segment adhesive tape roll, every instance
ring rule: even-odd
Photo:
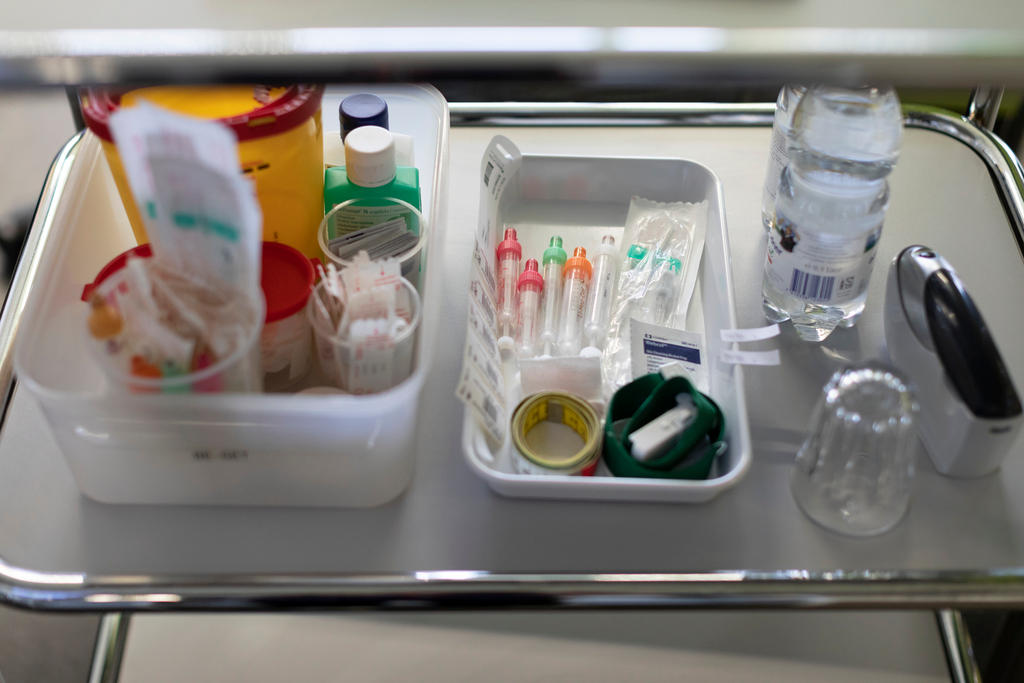
[[[518,457],[514,458],[517,471],[522,474],[592,475],[596,469],[600,454],[601,435],[599,418],[594,409],[584,400],[568,393],[551,391],[534,394],[523,399],[512,414],[511,433],[515,453]],[[583,446],[574,452],[542,452],[528,443],[527,434],[543,420],[563,424],[578,434],[583,441]]]

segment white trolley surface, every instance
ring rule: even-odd
[[[164,595],[165,602],[233,608],[271,603],[245,602],[248,587],[283,604],[313,602],[357,574],[364,583],[346,585],[350,599],[374,602],[376,586],[429,584],[435,598],[460,580],[494,579],[492,597],[533,585],[541,594],[558,574],[592,582],[599,594],[630,593],[629,582],[667,580],[652,595],[681,595],[665,572],[726,599],[734,587],[744,586],[729,604],[749,604],[775,590],[774,605],[798,605],[806,593],[832,596],[839,602],[887,576],[911,593],[859,602],[893,606],[952,604],[973,585],[999,583],[994,577],[1007,568],[1014,577],[1002,584],[1004,602],[1022,599],[1024,580],[1024,444],[995,475],[972,481],[939,476],[921,452],[909,515],[891,532],[869,540],[840,537],[816,526],[798,510],[789,493],[789,469],[818,390],[838,363],[880,355],[883,284],[889,259],[907,244],[925,243],[950,258],[981,309],[1018,384],[1024,381],[1023,319],[1015,294],[1024,291],[1024,270],[1015,237],[985,163],[965,144],[931,130],[907,129],[902,157],[891,179],[892,197],[865,314],[856,329],[839,331],[824,345],[803,344],[788,330],[776,341],[784,362],[777,368],[747,368],[745,389],[753,443],[753,463],[745,480],[713,500],[697,505],[520,500],[495,495],[464,461],[460,442],[463,407],[454,396],[465,334],[466,294],[477,215],[479,163],[486,144],[498,132],[516,141],[524,153],[683,157],[708,165],[723,182],[739,326],[761,326],[760,279],[764,242],[758,211],[769,145],[767,127],[574,127],[456,128],[452,132],[440,339],[420,402],[415,475],[407,491],[389,504],[369,509],[120,506],[98,504],[80,495],[37,405],[26,390],[16,389],[0,440],[0,556],[6,564],[7,597],[28,604],[47,603],[44,584],[54,591],[52,603],[105,608],[88,587],[125,581],[106,598],[108,604],[145,607],[160,601],[144,589],[172,585],[200,587],[189,596]],[[914,581],[918,580],[928,598],[914,602]],[[468,592],[487,603],[486,583]],[[124,586],[138,586],[135,597],[125,595]],[[230,594],[240,600],[216,602]]]

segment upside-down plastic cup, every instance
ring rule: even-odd
[[[307,307],[307,313],[312,326],[319,364],[327,380],[336,387],[353,394],[377,393],[395,387],[409,377],[413,370],[416,344],[421,317],[420,298],[414,286],[402,277],[399,282],[400,289],[396,314],[408,324],[391,339],[375,338],[359,344],[338,335],[318,303],[326,300],[325,284],[321,281],[314,290]]]
[[[252,393],[261,391],[263,374],[261,366],[259,341],[264,317],[264,303],[262,297],[254,297],[243,333],[231,353],[220,359],[214,359],[206,366],[191,372],[179,372],[169,367],[156,368],[146,361],[123,350],[122,343],[118,338],[97,341],[84,329],[90,349],[107,378],[109,387],[116,392],[156,394],[217,393]],[[93,289],[91,296],[99,296],[109,305],[120,312],[118,300],[130,287],[129,271],[124,268],[111,274]]]
[[[401,275],[418,289],[423,266],[422,253],[425,244],[428,227],[421,211],[406,201],[395,198],[374,198],[352,198],[337,205],[327,212],[320,224],[318,231],[318,241],[324,260],[333,263],[339,270],[350,265],[355,252],[343,256],[339,255],[339,246],[331,244],[335,239],[359,232],[367,234],[376,226],[380,226],[398,218],[403,219],[409,232],[414,232],[414,241],[409,242],[398,250],[388,249],[386,243],[375,243],[375,247],[367,250],[371,259],[396,258],[401,263]]]
[[[798,453],[791,475],[791,491],[800,508],[814,521],[831,530],[848,535],[867,536],[883,533],[896,525],[908,510],[914,469],[914,448],[918,440],[914,422],[917,406],[910,385],[890,368],[876,363],[865,363],[837,370],[825,386],[812,416],[809,435]]]

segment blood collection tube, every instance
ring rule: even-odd
[[[516,287],[522,254],[522,247],[518,241],[515,229],[507,226],[504,231],[504,237],[497,247],[496,251],[497,261],[497,285],[498,337],[512,337],[516,320]]]
[[[538,270],[538,264],[536,259],[527,259],[524,270],[517,280],[518,302],[517,349],[520,358],[529,358],[537,355],[538,347],[539,317],[541,297],[544,287],[544,280]]]
[[[557,343],[559,355],[570,356],[579,354],[582,339],[584,311],[587,299],[587,295],[592,274],[592,267],[586,256],[586,250],[582,247],[576,247],[571,258],[566,261],[563,278],[564,282],[558,339]]]
[[[563,285],[563,271],[567,256],[565,251],[562,247],[562,238],[558,236],[551,236],[549,246],[542,255],[544,288],[542,300],[542,311],[540,340],[543,354],[550,354],[554,352],[558,334],[559,314]]]
[[[616,261],[616,249],[614,237],[610,235],[604,235],[593,260],[593,276],[587,301],[584,319],[584,342],[586,346],[598,349],[603,349],[607,325],[615,291],[617,270]]]

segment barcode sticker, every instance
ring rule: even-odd
[[[477,242],[474,250],[473,257],[474,269],[471,277],[474,282],[480,282],[483,286],[489,299],[493,302],[495,292],[497,291],[496,280],[492,259],[488,258],[481,244]]]
[[[500,352],[495,331],[495,319],[493,310],[488,310],[474,299],[472,299],[468,307],[467,326],[475,331],[479,334],[481,338],[489,347],[493,347],[495,357],[500,358]]]
[[[787,294],[803,302],[827,305],[839,305],[851,302],[862,296],[869,281],[881,231],[880,224],[867,230],[846,234],[819,233],[815,225],[803,229],[780,212],[778,208],[775,224],[769,234],[767,246],[765,275],[766,283],[781,294]]]
[[[505,385],[500,358],[496,345],[492,347],[481,338],[471,328],[467,335],[464,353],[464,364],[472,364],[478,368],[496,394],[503,394]]]
[[[504,136],[494,136],[484,153],[481,168],[481,201],[477,237],[485,245],[494,245],[495,232],[499,229],[494,224],[494,218],[497,214],[497,208],[505,188],[518,176],[521,160],[521,154],[516,146]],[[492,253],[491,249],[486,249],[485,253]]]
[[[487,382],[481,377],[480,372],[473,364],[469,363],[464,365],[459,384],[456,391],[457,397],[464,403],[472,409],[479,423],[491,438],[501,444],[504,440],[507,429],[506,409],[503,396],[496,394],[487,386]]]
[[[823,302],[827,302],[831,300],[836,277],[832,276],[826,276],[813,274],[794,268],[792,274],[789,290],[794,295],[804,299]]]

